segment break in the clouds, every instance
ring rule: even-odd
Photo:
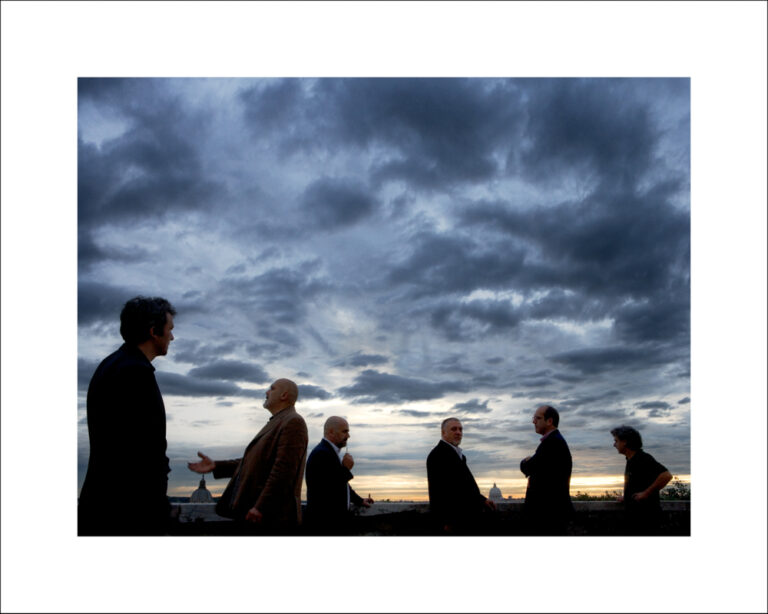
[[[82,418],[88,379],[99,361],[120,344],[118,317],[123,302],[138,294],[165,296],[178,310],[170,354],[154,362],[169,414],[169,451],[179,455],[211,445],[234,450],[245,445],[267,416],[260,403],[270,380],[288,376],[299,383],[299,409],[308,418],[311,439],[320,435],[324,417],[343,414],[351,423],[357,472],[424,474],[423,459],[437,439],[441,419],[453,414],[465,420],[465,439],[476,474],[519,478],[518,464],[537,444],[529,417],[540,402],[562,408],[561,428],[573,450],[575,472],[621,473],[622,465],[611,446],[610,428],[625,422],[640,428],[648,448],[675,473],[689,473],[690,375],[690,95],[688,79],[80,79],[78,87],[79,384]],[[178,457],[171,475],[171,486],[197,485]],[[80,422],[80,467],[87,456],[87,430]]]

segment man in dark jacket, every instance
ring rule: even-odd
[[[463,436],[463,426],[457,418],[448,418],[441,424],[441,439],[427,457],[427,468],[430,511],[437,521],[440,531],[449,534],[479,534],[487,531],[489,524],[482,522],[482,515],[486,509],[495,510],[495,503],[482,495],[467,464],[466,458],[459,446]]]
[[[101,362],[90,381],[87,398],[87,414],[90,448],[89,462],[78,505],[78,535],[158,535],[167,533],[170,507],[166,494],[169,463],[166,453],[166,419],[164,405],[151,362],[155,357],[166,355],[173,335],[175,309],[163,298],[136,297],[126,303],[122,311],[120,333],[126,343]]]
[[[341,448],[345,447],[350,436],[348,423],[344,418],[333,416],[327,419],[324,426],[324,438],[312,451],[308,459],[306,468],[307,500],[305,522],[307,534],[342,535],[352,533],[352,515],[349,506],[370,507],[373,503],[372,498],[361,498],[348,483],[353,477],[351,470],[354,465],[354,458],[348,452],[340,459]]]
[[[660,533],[662,516],[659,493],[672,478],[672,474],[652,456],[644,451],[640,433],[632,427],[620,426],[611,430],[614,440],[614,446],[618,452],[626,457],[624,495],[618,499],[625,507],[626,533],[632,535],[656,535]]]
[[[567,444],[558,429],[559,415],[556,409],[545,404],[537,409],[533,418],[536,433],[541,435],[540,443],[534,455],[527,457],[520,462],[520,469],[528,478],[524,509],[528,533],[535,535],[565,535],[569,518],[574,513],[569,491],[572,466],[572,458]]]

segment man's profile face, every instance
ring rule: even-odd
[[[544,414],[547,408],[541,407],[536,410],[532,421],[534,425],[536,433],[542,435],[546,433],[550,429],[552,425],[552,419],[545,419]]]
[[[157,356],[163,356],[167,354],[170,343],[175,338],[171,332],[174,327],[173,317],[171,313],[166,313],[166,322],[163,329],[163,334],[158,336],[152,331],[152,336],[156,350]]]
[[[463,428],[459,420],[451,420],[446,424],[442,430],[442,436],[443,440],[456,446],[458,446],[461,442],[463,434]]]
[[[334,443],[337,447],[341,448],[345,446],[350,436],[349,427],[348,423],[344,421],[329,429],[329,435],[328,439]]]
[[[283,392],[283,387],[279,381],[277,381],[272,383],[270,387],[266,392],[266,397],[262,407],[270,410],[278,407],[281,401],[281,396]]]
[[[627,450],[626,443],[615,436],[614,437],[614,446],[617,450],[619,454],[625,454],[626,450]]]

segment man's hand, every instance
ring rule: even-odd
[[[202,474],[211,472],[215,469],[216,465],[215,461],[198,451],[198,456],[203,460],[193,463],[188,463],[188,468],[193,471]]]
[[[362,499],[362,506],[367,508],[372,506],[374,504],[374,500],[372,498],[368,497]]]
[[[632,495],[633,500],[637,501],[641,501],[647,499],[649,495],[648,495],[647,491],[642,491]]]
[[[245,520],[248,522],[259,524],[263,521],[263,514],[254,506],[246,513]]]
[[[485,502],[485,506],[494,511],[496,511],[496,507],[495,502],[491,500],[486,498]]]
[[[342,459],[342,465],[348,469],[351,470],[354,465],[354,461],[352,456],[348,453],[345,453],[343,458]]]
[[[619,495],[616,499],[617,502],[622,503],[624,502],[624,498],[623,495]]]

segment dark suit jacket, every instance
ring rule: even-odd
[[[481,494],[474,478],[466,462],[466,457],[460,458],[453,446],[442,439],[427,457],[427,468],[430,510],[441,525],[446,524],[461,528],[469,527],[483,511],[486,498]]]
[[[572,458],[567,444],[557,428],[549,434],[539,445],[534,455],[528,461],[522,460],[519,468],[528,478],[525,502],[525,509],[530,518],[543,526],[553,522],[563,523],[574,510],[569,491],[572,466]]]
[[[166,455],[166,418],[163,401],[151,363],[137,347],[125,344],[100,363],[90,382],[87,397],[87,414],[90,449],[88,468],[79,499],[79,533],[104,535],[151,534],[164,531],[170,507],[166,496],[169,461]]]
[[[217,461],[213,474],[215,478],[232,476],[216,508],[217,514],[239,520],[244,520],[246,514],[254,505],[263,515],[263,527],[289,530],[297,526],[301,519],[301,504],[300,495],[308,441],[308,434],[305,420],[296,412],[293,406],[275,414],[248,445],[241,460]]]
[[[348,483],[354,476],[340,461],[333,447],[327,440],[323,439],[313,450],[309,456],[306,468],[307,496],[306,523],[313,531],[331,533],[344,532],[350,516],[347,506],[347,491]],[[362,498],[349,486],[350,503],[357,505],[362,505]]]

